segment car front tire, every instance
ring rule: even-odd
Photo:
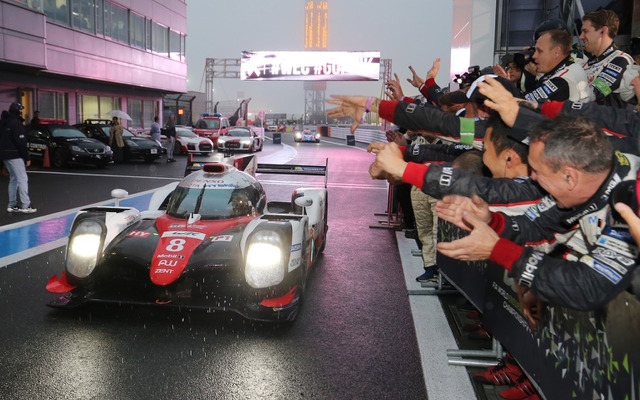
[[[57,148],[53,153],[53,165],[57,168],[61,168],[67,165],[67,157],[64,150],[60,148]]]

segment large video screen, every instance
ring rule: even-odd
[[[339,51],[243,51],[241,62],[241,80],[287,80],[310,81],[378,81],[380,76],[380,52],[366,51],[361,52]]]

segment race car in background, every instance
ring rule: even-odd
[[[296,131],[294,134],[294,138],[295,142],[314,142],[318,143],[320,142],[320,138],[321,136],[319,132],[311,132],[310,128],[305,128],[301,131]]]
[[[198,308],[214,311],[232,311],[250,319],[273,321],[294,321],[300,306],[310,272],[326,243],[328,206],[327,188],[327,166],[257,164],[254,156],[227,158],[218,153],[205,159],[190,155],[185,178],[160,188],[152,195],[148,210],[142,211],[129,207],[91,207],[79,210],[73,222],[66,251],[65,266],[61,276],[53,275],[47,285],[47,291],[57,294],[49,307],[69,308],[92,302]],[[256,172],[268,174],[324,175],[324,187],[296,188],[287,200],[267,202],[265,190],[255,177]],[[120,199],[127,194],[121,190],[114,190],[111,195]]]
[[[174,154],[200,153],[202,156],[213,152],[214,148],[213,142],[209,139],[195,134],[191,129],[184,127],[180,127],[176,126],[176,143],[174,147]]]
[[[264,134],[249,127],[234,127],[229,130],[227,136],[221,137],[218,140],[218,151],[247,151],[251,152],[258,151],[262,151],[264,142]]]

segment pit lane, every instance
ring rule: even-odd
[[[250,322],[231,314],[195,312],[121,306],[96,306],[68,312],[43,306],[52,297],[43,289],[49,276],[62,270],[63,248],[57,247],[0,268],[0,313],[3,317],[0,339],[3,343],[0,390],[5,398],[243,398],[316,398],[320,399],[365,398],[426,398],[426,391],[412,316],[393,231],[368,229],[374,214],[386,208],[386,184],[371,181],[366,171],[372,156],[361,150],[325,139],[320,144],[295,142],[285,133],[282,146],[266,142],[264,152],[256,154],[264,162],[284,150],[293,155],[292,163],[321,164],[329,157],[329,230],[327,247],[311,277],[304,306],[294,325],[284,326]],[[183,176],[184,160],[170,165],[160,161],[152,164],[136,163],[111,166],[104,170],[77,168],[60,171],[45,170],[29,173],[31,198],[39,213],[29,216],[1,213],[2,234],[35,220],[44,223],[48,231],[64,232],[63,223],[50,222],[48,215],[107,200],[112,187],[122,187],[131,194],[147,191]],[[314,184],[314,177],[302,177],[260,176],[270,199],[287,198],[298,183]],[[2,247],[15,247],[31,238],[10,234],[2,239]],[[0,201],[6,202],[6,189],[0,189]],[[2,177],[0,184],[6,188],[8,178]]]

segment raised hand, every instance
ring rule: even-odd
[[[427,73],[427,80],[431,78],[434,79],[435,79],[439,71],[440,65],[440,58],[436,58],[432,65],[432,67]]]
[[[407,81],[413,85],[414,87],[419,88],[424,84],[425,80],[422,79],[415,71],[412,66],[409,66],[409,68],[412,73],[412,78],[407,78]]]
[[[449,242],[441,242],[437,244],[437,250],[444,255],[456,259],[466,261],[477,261],[489,259],[492,251],[499,239],[497,233],[486,223],[469,211],[463,211],[460,216],[461,220],[467,227],[471,228],[471,232],[467,237]]]

